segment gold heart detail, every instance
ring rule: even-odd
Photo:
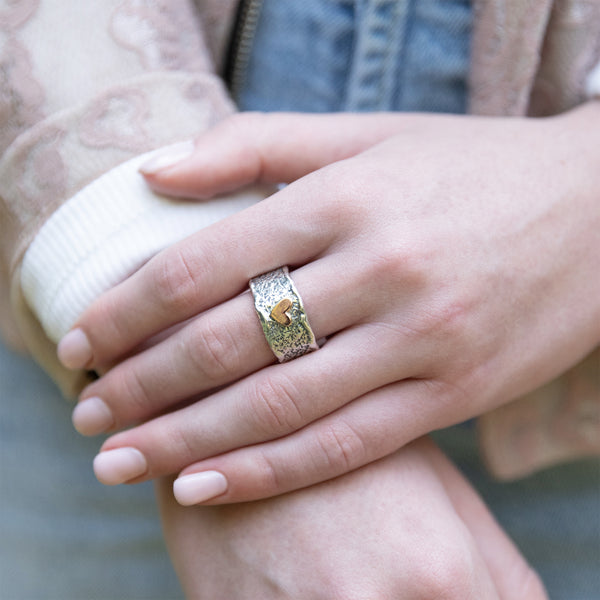
[[[271,318],[281,325],[286,327],[290,325],[292,321],[290,317],[286,314],[288,310],[292,307],[293,303],[289,298],[284,298],[277,303],[272,309],[270,314]]]

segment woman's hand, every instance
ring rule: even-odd
[[[73,419],[83,433],[122,428],[169,410],[174,411],[108,439],[96,461],[96,473],[104,483],[134,482],[174,472],[195,462],[175,484],[181,502],[234,502],[271,496],[332,478],[386,455],[423,434],[482,413],[544,383],[578,361],[599,342],[600,286],[596,265],[600,234],[600,156],[600,106],[589,106],[562,117],[542,120],[410,115],[269,116],[242,115],[222,124],[198,142],[193,156],[147,177],[160,190],[200,197],[254,181],[297,181],[259,204],[198,233],[162,253],[88,309],[59,349],[65,364],[100,368],[132,354],[84,392]],[[329,338],[323,349],[287,363],[274,365],[248,293],[240,295],[250,278],[285,264],[290,265],[316,336]],[[180,329],[152,347],[139,351],[154,335],[178,323]],[[228,384],[197,403],[192,399]]]
[[[166,538],[175,567],[188,598],[218,600],[265,599],[408,599],[546,600],[542,585],[466,481],[431,442],[423,438],[392,455],[336,480],[269,500],[225,506],[181,508],[172,497],[170,481],[161,481],[159,494]]]

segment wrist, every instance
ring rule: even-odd
[[[558,130],[555,138],[549,141],[559,147],[559,162],[556,167],[567,167],[565,177],[568,183],[564,197],[565,208],[571,215],[564,217],[569,220],[576,219],[579,223],[584,249],[578,269],[582,274],[593,273],[597,266],[597,258],[600,254],[600,99],[593,99],[556,118]],[[594,332],[596,345],[600,343],[600,281],[597,276],[592,276],[594,283],[585,301],[591,309],[590,328]],[[590,270],[585,269],[586,265],[590,265]]]
[[[557,141],[564,141],[567,147],[571,144],[577,144],[577,150],[581,150],[581,154],[576,155],[578,160],[587,168],[593,169],[592,174],[596,174],[600,180],[600,128],[600,97],[592,99],[565,113],[552,118],[560,128],[561,136]]]

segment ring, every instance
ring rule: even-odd
[[[290,276],[288,267],[285,266],[251,279],[249,283],[254,299],[255,308],[257,313],[266,339],[272,351],[280,362],[287,362],[319,348],[316,342],[314,334],[310,326],[299,294]]]

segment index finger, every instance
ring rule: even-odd
[[[128,279],[104,294],[85,311],[72,329],[59,344],[59,359],[70,368],[96,367],[107,364],[128,352],[152,335],[189,318],[243,291],[251,278],[284,265],[302,265],[318,255],[332,242],[335,224],[322,218],[319,210],[305,211],[294,200],[293,185],[258,204],[213,225],[162,251]],[[303,183],[303,190],[310,198],[312,185]]]

